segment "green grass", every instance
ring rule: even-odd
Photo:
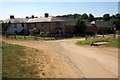
[[[36,67],[36,65],[32,64],[34,65],[29,65],[28,62],[30,62],[23,59],[26,59],[27,54],[25,52],[26,47],[17,45],[10,44],[3,42],[2,57],[2,63],[3,61],[2,66],[2,71],[3,69],[2,73],[2,77],[5,78],[30,78],[34,77],[36,72],[34,70]]]
[[[25,38],[24,37],[23,35],[16,35],[16,39],[19,39],[24,40],[26,38],[26,40],[35,40],[34,36],[25,36]],[[52,37],[37,37],[37,40],[41,40],[48,39],[55,39],[55,37],[50,38]],[[14,38],[15,37],[11,35],[11,36],[8,37],[14,39]]]
[[[109,42],[105,44],[103,44],[107,47],[113,47],[120,48],[120,45],[117,44],[119,43],[118,39],[115,39],[115,40],[112,38],[97,38],[95,39],[90,39],[82,41],[79,41],[75,44],[80,45],[91,45],[92,41],[93,43],[100,42]]]

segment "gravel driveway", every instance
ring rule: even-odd
[[[70,39],[56,40],[42,41],[44,40],[39,41],[15,40],[7,39],[3,39],[3,41],[8,42],[14,44],[24,45],[25,46],[35,48],[41,50],[45,53],[48,53],[49,57],[50,55],[52,60],[53,55],[54,56],[55,61],[51,63],[55,64],[55,66],[58,66],[59,64],[61,66],[56,68],[53,73],[54,73],[54,76],[58,78],[61,77],[67,78],[71,77],[76,78],[84,78],[82,77],[89,78],[117,78],[118,76],[118,49],[116,48],[99,47],[83,46],[79,46],[75,44],[77,41],[84,40],[83,38],[81,39]],[[61,65],[60,64],[63,62],[64,62],[64,65]],[[58,75],[58,72],[61,72],[60,75]],[[55,57],[54,55],[58,55],[56,56]]]

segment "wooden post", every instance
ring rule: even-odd
[[[14,36],[14,39],[18,39],[16,37],[16,33]]]
[[[45,33],[43,36],[43,37],[45,41]]]
[[[86,34],[85,39],[87,41],[88,36]]]
[[[6,38],[8,38],[8,35],[6,33]]]
[[[34,38],[36,40],[37,40],[36,35],[35,33]]]
[[[52,34],[50,34],[51,39],[52,41]]]
[[[115,41],[116,38],[116,35],[114,33],[113,37]]]
[[[26,40],[25,33],[24,35],[24,40]]]
[[[103,37],[104,39],[104,35],[103,33]]]
[[[94,40],[96,37],[97,33],[94,34]]]

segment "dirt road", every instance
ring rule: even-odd
[[[56,59],[52,62],[56,68],[53,73],[54,73],[54,77],[63,77],[70,78],[68,77],[81,78],[83,77],[88,78],[117,78],[118,74],[118,49],[116,48],[99,47],[83,46],[79,46],[75,44],[77,40],[78,41],[83,40],[85,39],[66,39],[60,40],[42,41],[32,41],[18,40],[2,39],[6,42],[10,42],[8,43],[23,45],[29,47],[35,48],[41,50],[45,53],[47,53],[50,57],[51,55],[51,59]],[[58,75],[59,72],[62,75]],[[65,65],[60,65],[63,64]],[[60,66],[57,66],[58,65]]]

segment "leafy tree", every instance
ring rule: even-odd
[[[93,15],[91,14],[89,14],[88,22],[89,20],[91,22],[95,20]]]
[[[104,14],[103,16],[103,20],[107,22],[108,21],[110,20],[110,14]]]
[[[8,23],[2,23],[2,33],[5,34],[8,29],[8,28],[11,24],[10,20]]]
[[[95,21],[103,21],[103,17],[95,17]]]
[[[115,25],[117,30],[120,30],[120,19],[116,18],[111,18],[110,21],[111,22]]]
[[[88,16],[85,12],[82,16],[83,19],[87,20],[88,18]]]
[[[74,14],[70,14],[59,16],[61,15],[57,16],[55,17],[62,17],[71,18],[75,18],[76,20],[76,18],[81,16],[82,15],[76,13]]]
[[[81,16],[81,15],[76,13],[75,15],[74,13],[74,18],[77,18]]]
[[[116,16],[114,15],[112,15],[111,18],[116,18]]]
[[[115,15],[116,17],[116,18],[120,19],[120,14],[119,13]]]
[[[80,17],[78,17],[76,21],[76,27],[75,25],[76,31],[75,32],[79,34],[84,34],[87,27],[84,20]]]
[[[110,22],[111,22],[115,25],[117,30],[120,30],[120,14],[118,12],[118,14],[111,16]]]

